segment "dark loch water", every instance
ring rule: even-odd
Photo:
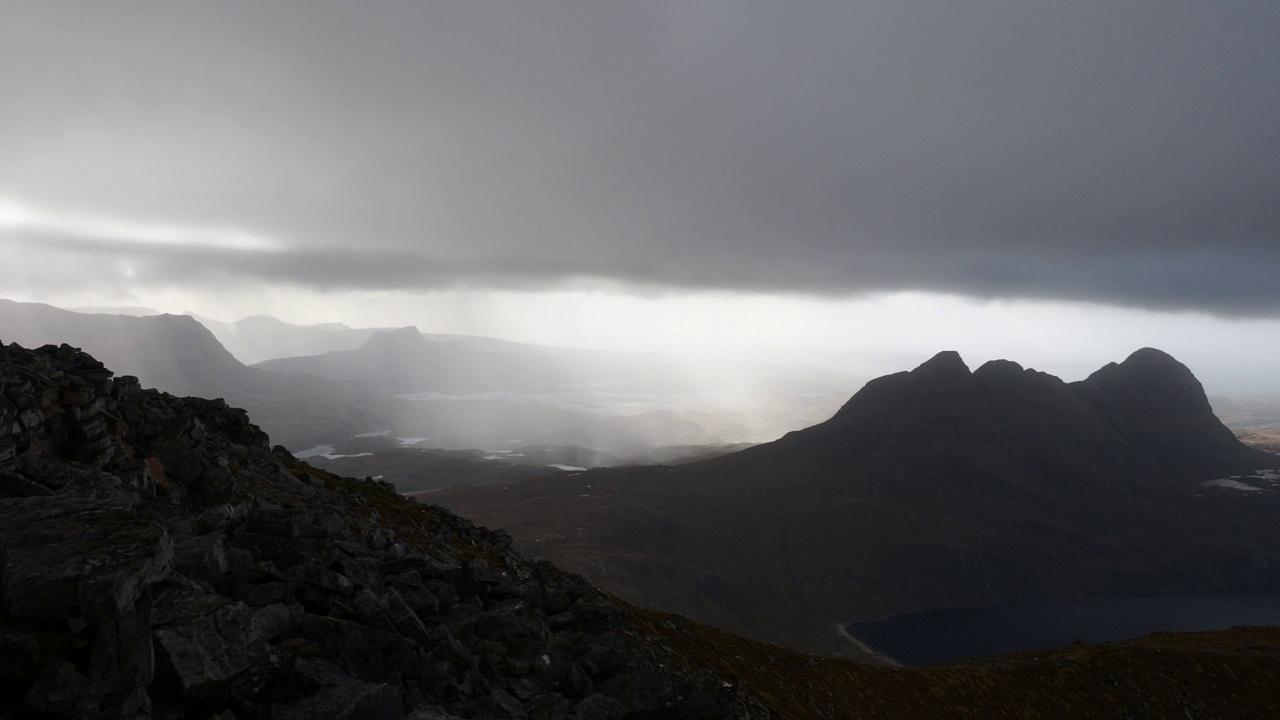
[[[948,609],[894,616],[879,621],[848,624],[847,632],[874,650],[908,666],[951,662],[959,659],[1066,645],[1077,639],[1088,644],[1134,638],[1158,631],[1186,631],[1223,629],[1239,625],[1280,625],[1280,588],[1271,588],[1144,595],[1105,596],[1070,600],[1019,602],[997,607]]]

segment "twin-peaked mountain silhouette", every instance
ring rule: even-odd
[[[453,489],[430,498],[484,524],[508,528],[522,548],[584,573],[603,587],[641,603],[673,610],[753,636],[809,649],[829,649],[832,623],[938,607],[997,604],[1012,599],[1280,584],[1280,539],[1272,519],[1280,505],[1266,480],[1254,480],[1258,493],[1201,484],[1280,465],[1280,458],[1242,445],[1214,415],[1200,384],[1186,367],[1160,350],[1144,349],[1073,384],[1004,360],[986,363],[972,373],[955,352],[943,352],[915,369],[870,381],[831,420],[731,455],[683,467],[598,470],[525,481],[501,490]]]

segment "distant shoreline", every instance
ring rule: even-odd
[[[873,649],[854,636],[848,633],[847,628],[847,623],[835,623],[836,631],[838,635],[851,644],[860,652],[879,662],[868,662],[868,664],[882,664],[888,667],[904,667],[901,663],[888,656]]]
[[[880,621],[851,622],[838,625],[841,634],[856,646],[908,666],[948,664],[970,658],[1017,653],[1041,648],[1062,647],[1078,641],[1092,645],[1140,638],[1158,632],[1211,632],[1241,625],[1280,625],[1280,586],[1107,595],[1047,600],[1021,600],[995,606],[945,608],[891,616]],[[868,642],[884,647],[888,654],[872,650]],[[854,633],[870,640],[855,637]]]

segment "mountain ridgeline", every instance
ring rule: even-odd
[[[213,334],[224,347],[243,363],[250,365],[277,358],[321,354],[327,352],[353,349],[364,343],[374,334],[387,328],[353,328],[341,323],[329,323],[305,326],[296,326],[267,315],[254,315],[229,323],[192,315]]]
[[[221,345],[211,332],[195,319],[184,315],[133,316],[77,313],[42,304],[21,303],[0,299],[0,338],[32,347],[66,343],[85,349],[119,372],[138,377],[147,387],[157,387],[174,394],[224,398],[233,405],[246,408],[285,446],[301,448],[329,439],[340,439],[387,423],[402,413],[392,398],[360,395],[316,377],[280,375],[245,366]]]
[[[1074,487],[1083,481],[1112,479],[1136,487],[1168,488],[1178,480],[1211,479],[1262,467],[1276,460],[1243,444],[1216,418],[1201,386],[1189,369],[1162,351],[1144,347],[1119,364],[1111,363],[1081,381],[1070,383],[1006,360],[990,361],[971,373],[957,353],[944,351],[914,370],[869,381],[830,421],[790,435],[754,452],[754,457],[784,458],[807,453],[826,465],[856,470],[869,463],[896,476],[900,488],[920,486],[936,494],[967,479],[978,485],[956,489],[976,489],[986,480],[1001,480],[1010,462],[1036,472],[1026,482],[1049,483],[1055,476],[1070,477]],[[941,471],[948,482],[931,485]]]
[[[1073,384],[1007,361],[992,361],[971,372],[955,352],[943,352],[915,369],[871,381],[828,421],[731,455],[682,467],[599,470],[526,481],[495,491],[451,488],[430,498],[487,525],[508,528],[521,548],[582,572],[602,587],[642,604],[674,611],[757,638],[817,651],[835,649],[832,623],[927,609],[1125,592],[1280,585],[1280,539],[1275,532],[1276,493],[1203,486],[1205,482],[1279,466],[1277,457],[1245,446],[1215,417],[1199,383],[1188,369],[1160,350],[1144,349]]]

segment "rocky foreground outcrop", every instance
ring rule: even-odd
[[[731,681],[681,666],[631,622],[629,611],[573,575],[516,556],[506,535],[479,528],[447,512],[409,502],[381,483],[343,479],[308,467],[277,447],[240,411],[218,400],[179,398],[140,388],[135,378],[114,376],[93,358],[65,345],[31,351],[12,345],[0,348],[0,597],[0,717],[383,718],[744,717],[756,704]]]

